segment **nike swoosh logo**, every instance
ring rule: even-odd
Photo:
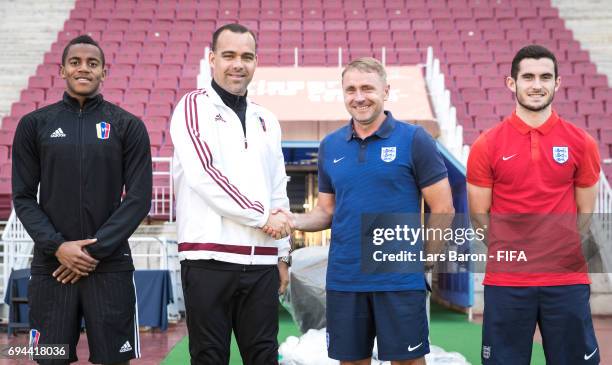
[[[585,353],[584,357],[584,360],[588,360],[597,352],[598,348],[596,348],[590,355],[586,355]]]
[[[339,162],[345,158],[346,157],[342,157],[338,159],[334,159],[333,162],[334,164]]]
[[[516,156],[519,153],[509,156],[505,157],[507,156],[502,156],[503,161],[506,161]]]
[[[411,352],[419,348],[422,344],[422,342],[420,343],[416,346],[415,347],[411,347],[409,344],[408,348],[408,351]]]

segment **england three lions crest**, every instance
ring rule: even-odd
[[[382,147],[381,150],[381,160],[385,162],[391,162],[395,160],[396,156],[396,148],[395,146],[393,147]]]
[[[569,158],[569,148],[565,146],[566,147],[560,147],[556,146],[552,148],[553,156],[553,158],[557,163],[562,164],[566,162]]]

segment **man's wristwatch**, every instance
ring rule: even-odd
[[[283,262],[285,263],[290,267],[292,263],[292,257],[289,255],[285,256],[283,256],[278,258],[278,262]]]

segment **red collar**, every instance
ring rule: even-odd
[[[528,134],[530,131],[535,130],[544,135],[548,134],[552,130],[559,120],[558,114],[553,110],[549,118],[540,126],[536,128],[532,128],[516,115],[516,110],[508,118],[509,123],[514,127],[522,134]]]

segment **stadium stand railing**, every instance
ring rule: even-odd
[[[601,272],[607,273],[609,283],[612,283],[612,267],[604,267],[612,263],[612,245],[609,243],[612,242],[612,189],[603,171],[600,173],[599,190],[595,209],[596,217],[595,221],[596,225],[591,229],[601,261],[604,266]]]
[[[149,215],[152,219],[156,219],[165,220],[170,222],[174,221],[175,216],[174,211],[174,191],[172,175],[172,157],[153,157],[153,186],[151,208]]]
[[[33,241],[18,218],[14,210],[12,210],[2,235],[2,243],[3,249],[2,253],[3,261],[2,263],[3,267],[2,276],[3,274],[3,291],[6,290],[8,281],[11,271],[23,268],[29,267],[30,262],[34,245]]]
[[[33,242],[15,213],[13,208],[2,234],[3,281],[5,289],[11,271],[28,267],[32,258]],[[155,167],[153,178],[153,186],[151,210],[148,216],[152,219],[159,219],[170,222],[174,221],[174,192],[172,176],[172,157],[153,157],[153,163]],[[132,250],[132,254],[137,268],[148,269],[168,269],[174,265],[169,264],[169,257],[178,256],[172,254],[172,246],[167,238],[147,235],[143,236],[135,235],[129,239]],[[148,245],[146,249],[140,251],[139,246],[144,246]]]
[[[466,164],[469,151],[469,146],[464,146],[463,141],[463,127],[457,123],[456,109],[451,102],[450,92],[445,85],[445,76],[440,70],[440,61],[433,54],[433,48],[429,47],[427,50],[427,56],[425,66],[425,80],[428,89],[433,110],[441,131],[440,141],[462,164]]]

